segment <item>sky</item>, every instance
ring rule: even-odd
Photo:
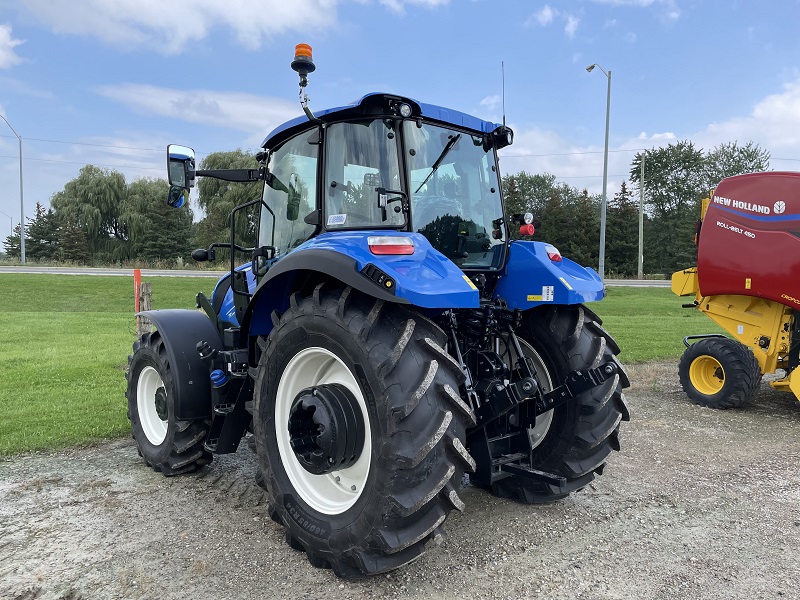
[[[316,67],[307,89],[312,110],[345,105],[370,92],[384,91],[459,110],[499,123],[505,118],[515,132],[515,144],[501,151],[501,173],[551,173],[561,182],[599,194],[602,186],[607,87],[611,82],[608,181],[609,198],[628,177],[631,161],[637,151],[686,139],[706,151],[722,143],[752,141],[771,154],[772,170],[800,170],[800,0],[549,0],[79,0],[0,0],[0,113],[10,125],[0,121],[0,239],[20,221],[19,141],[22,137],[24,212],[30,218],[38,201],[44,205],[88,163],[122,172],[129,182],[139,177],[165,178],[165,148],[170,142],[194,147],[200,159],[209,152],[242,149],[255,151],[272,128],[301,114],[297,74],[289,68],[297,42],[312,45]],[[587,74],[586,67],[594,62],[601,66]]]

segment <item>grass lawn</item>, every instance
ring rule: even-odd
[[[121,277],[13,274],[1,274],[0,280],[0,456],[26,451],[65,447],[128,434],[130,429],[126,414],[124,368],[135,337],[133,278]],[[625,363],[678,358],[683,351],[682,338],[687,334],[720,331],[711,321],[694,311],[679,306],[688,300],[675,297],[667,288],[611,288],[604,302],[592,306],[622,348],[621,360]],[[153,308],[194,308],[194,295],[201,290],[209,295],[217,280],[208,278],[153,277]]]
[[[694,297],[677,297],[667,288],[610,287],[606,298],[601,303],[589,305],[601,317],[604,326],[614,337],[621,349],[620,360],[624,363],[637,363],[655,360],[678,359],[684,351],[683,338],[687,335],[703,333],[726,333],[710,319],[695,309],[681,308],[682,304],[690,303]]]
[[[133,278],[120,277],[2,274],[0,278],[0,439],[0,456],[25,451],[69,446],[127,434],[130,429],[126,414],[124,368],[135,337]],[[153,284],[153,308],[194,308],[194,295],[199,291],[210,293],[216,280],[208,278],[177,278],[156,277],[149,279]]]

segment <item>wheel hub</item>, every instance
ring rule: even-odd
[[[302,389],[293,400],[289,415],[288,426],[290,444],[299,462],[305,470],[313,474],[320,475],[347,468],[356,463],[364,446],[365,434],[364,420],[356,399],[346,386],[339,384],[326,384]]]
[[[166,392],[164,387],[159,387],[156,391],[154,397],[155,410],[157,415],[162,421],[166,421],[168,417]]]

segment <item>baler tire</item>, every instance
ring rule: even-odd
[[[622,389],[630,385],[624,367],[615,359],[620,350],[612,337],[602,327],[602,322],[592,311],[581,305],[540,306],[524,313],[522,325],[516,334],[533,347],[547,369],[553,388],[562,385],[567,374],[577,369],[585,370],[613,360],[618,364],[618,373],[603,384],[580,395],[572,401],[555,408],[550,424],[540,441],[535,444],[531,464],[532,468],[561,476],[567,481],[562,485],[524,480],[513,475],[495,482],[491,487],[492,494],[530,504],[538,504],[559,500],[584,487],[603,471],[609,453],[620,450],[618,435],[620,422],[631,419]]]
[[[694,403],[714,409],[727,409],[741,407],[751,399],[760,385],[762,374],[757,359],[748,348],[736,340],[720,337],[713,337],[699,340],[684,351],[679,363],[679,376],[682,388]]]
[[[294,549],[304,550],[312,566],[332,569],[340,578],[357,579],[399,568],[422,555],[431,544],[440,542],[445,534],[442,525],[450,511],[464,508],[459,493],[463,472],[474,468],[474,462],[464,448],[465,422],[475,417],[457,393],[464,374],[446,352],[444,333],[430,320],[408,307],[379,300],[333,285],[317,287],[311,296],[292,295],[289,309],[281,316],[273,313],[274,330],[258,342],[262,350],[254,391],[254,435],[271,518],[285,527],[287,543]],[[354,463],[315,476],[308,472],[295,455],[288,426],[289,404],[295,407],[304,390],[330,384],[335,380],[355,399],[362,416],[363,446]]]
[[[126,393],[128,405],[128,415],[139,454],[149,466],[167,476],[172,476],[192,472],[212,462],[213,456],[203,446],[209,427],[205,420],[177,420],[174,415],[174,388],[170,365],[161,335],[157,332],[143,334],[141,340],[133,343],[133,353],[129,358],[129,367],[126,377],[128,383]],[[161,409],[166,418],[156,415],[155,398],[149,397],[163,390],[161,398],[165,404]]]

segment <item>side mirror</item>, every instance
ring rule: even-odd
[[[195,176],[195,154],[193,149],[184,146],[174,145],[168,145],[167,152],[168,180],[170,185],[187,189],[193,187]]]
[[[172,185],[169,189],[167,202],[170,207],[177,208],[184,206],[189,190],[184,188]]]
[[[264,276],[267,272],[274,258],[275,252],[275,248],[271,246],[263,246],[253,250],[251,268],[255,277],[259,278]]]

